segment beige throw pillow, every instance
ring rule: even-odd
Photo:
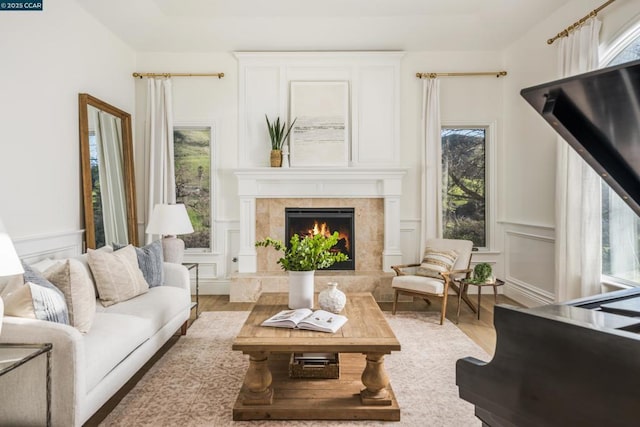
[[[424,256],[422,261],[416,272],[417,275],[442,279],[441,272],[451,271],[458,257],[458,253],[454,250],[437,250],[430,248],[426,248]]]
[[[75,259],[67,259],[65,262],[52,266],[43,273],[44,277],[55,285],[64,294],[69,316],[69,322],[81,332],[85,333],[89,331],[94,320],[96,308],[96,298],[93,284],[86,269],[84,267],[81,262]]]
[[[100,300],[103,306],[109,306],[147,292],[149,287],[139,267],[136,252],[132,244],[113,253],[111,253],[89,250],[88,255],[88,262],[94,277]]]

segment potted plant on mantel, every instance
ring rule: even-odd
[[[278,116],[273,123],[269,121],[268,117],[265,113],[265,116],[268,127],[269,134],[271,142],[271,148],[270,161],[271,167],[280,167],[282,163],[282,147],[284,142],[287,138],[296,120],[295,118],[287,130],[286,122],[280,123],[280,119]]]
[[[301,238],[297,233],[291,237],[288,249],[282,241],[273,239],[269,237],[255,243],[256,247],[272,247],[279,251],[283,251],[284,255],[277,261],[283,270],[288,271],[289,277],[289,309],[313,308],[314,284],[314,274],[316,269],[329,267],[335,263],[348,260],[348,256],[343,253],[330,251],[338,242],[339,235],[336,231],[328,237],[321,234]]]

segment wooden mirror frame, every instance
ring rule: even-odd
[[[92,192],[92,180],[90,158],[88,106],[92,106],[121,119],[122,126],[123,160],[123,178],[125,190],[128,235],[129,243],[138,246],[138,240],[134,170],[133,161],[132,131],[130,114],[86,93],[79,93],[79,128],[83,197],[85,228],[85,238],[86,248],[96,249],[96,241]]]

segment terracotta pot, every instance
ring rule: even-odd
[[[270,161],[271,167],[281,167],[282,161],[282,154],[281,150],[271,150],[270,157]]]

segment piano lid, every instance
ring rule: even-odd
[[[638,60],[574,76],[524,89],[520,93],[552,126],[625,201],[640,217],[640,60]]]

